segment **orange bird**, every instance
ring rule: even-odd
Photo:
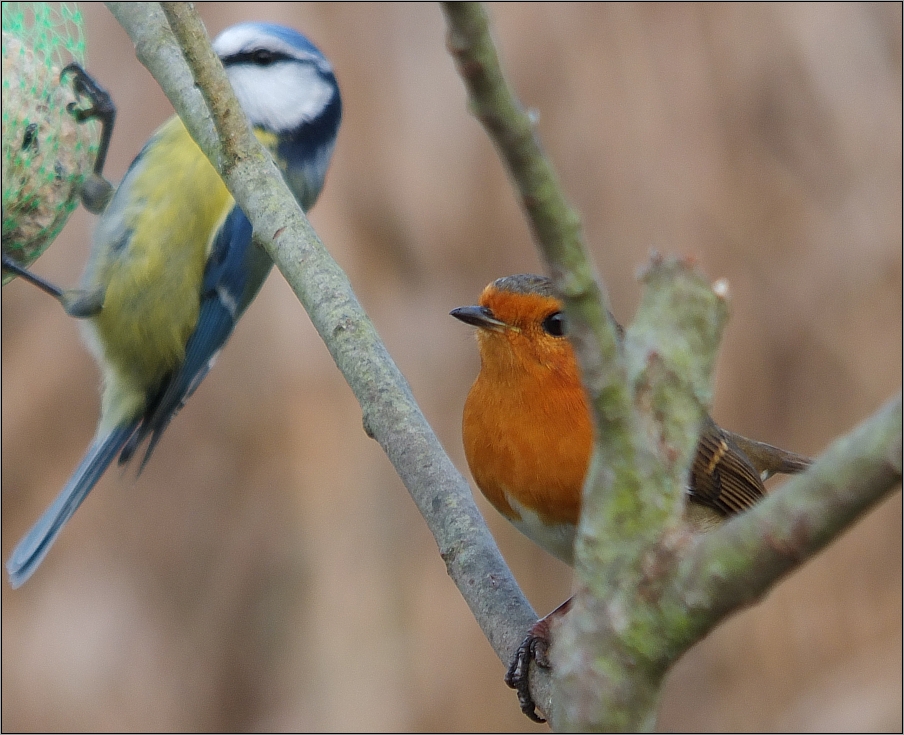
[[[568,338],[563,306],[547,277],[526,274],[499,278],[484,289],[478,305],[455,308],[450,315],[475,327],[482,366],[464,405],[463,440],[467,462],[476,483],[490,503],[520,531],[555,556],[573,566],[573,545],[581,507],[583,482],[592,454],[594,427],[575,354]],[[707,416],[689,478],[686,518],[696,530],[707,530],[729,515],[746,510],[765,495],[763,481],[775,473],[798,473],[810,464],[810,459],[721,429]],[[516,654],[505,680],[517,690],[522,709],[531,719],[540,722],[528,689],[528,669],[531,659],[545,666],[551,618],[567,611],[568,602],[533,626]]]

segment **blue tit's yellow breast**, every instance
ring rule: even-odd
[[[129,171],[104,217],[121,217],[112,227],[98,227],[100,233],[107,232],[108,241],[94,244],[104,252],[92,280],[107,287],[103,309],[94,321],[106,364],[115,372],[118,393],[128,389],[136,398],[152,389],[184,359],[185,344],[197,324],[201,285],[212,238],[233,205],[233,200],[214,168],[188,134],[178,116],[162,126]]]

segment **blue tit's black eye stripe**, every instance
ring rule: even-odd
[[[258,66],[269,66],[280,61],[292,60],[296,58],[288,54],[268,49],[259,48],[230,55],[222,58],[222,62],[225,66],[243,64],[248,64]]]

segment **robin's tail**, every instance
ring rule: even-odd
[[[764,481],[775,474],[795,474],[806,470],[812,463],[813,459],[765,443],[750,439],[729,431],[723,430],[737,446],[749,459]]]

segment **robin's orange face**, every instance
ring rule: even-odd
[[[479,303],[499,324],[478,325],[477,337],[483,369],[500,374],[499,379],[506,380],[505,373],[509,374],[508,380],[523,379],[535,373],[555,372],[557,380],[581,388],[580,375],[572,346],[566,336],[565,320],[560,300],[552,296],[519,293],[498,289],[495,283],[488,286],[481,295]]]

